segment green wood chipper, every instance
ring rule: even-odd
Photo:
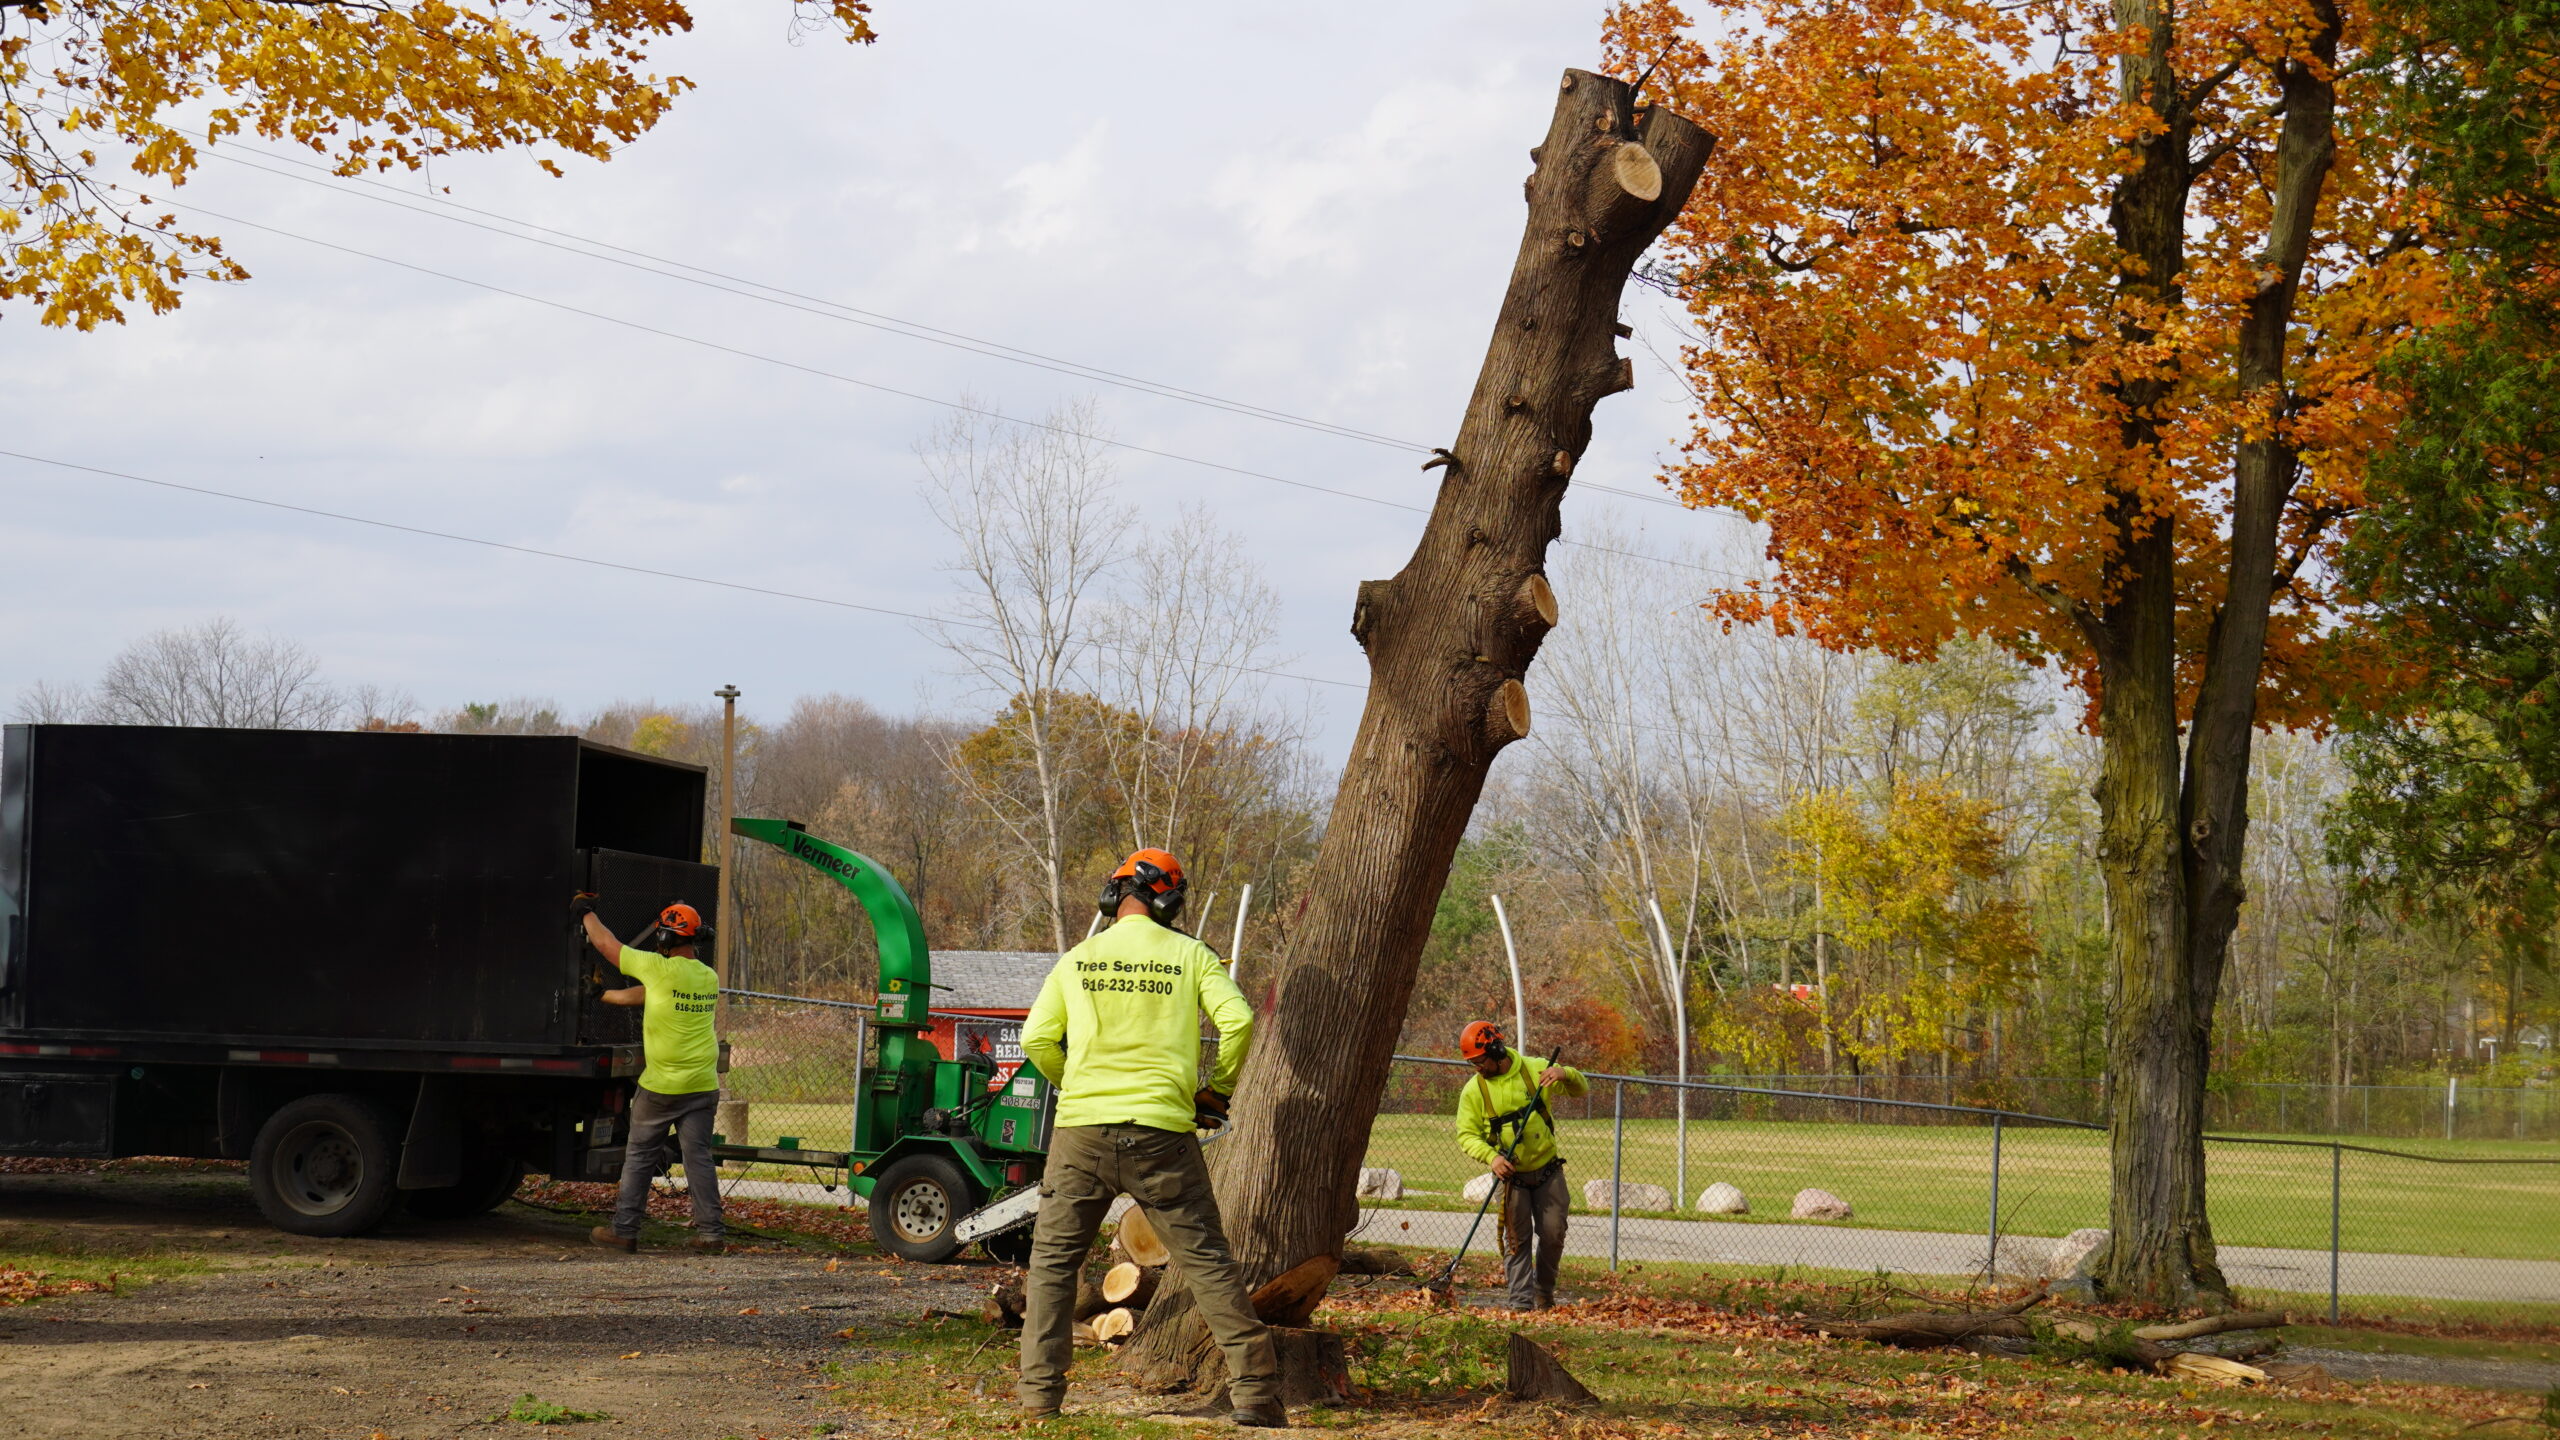
[[[785,1164],[844,1171],[854,1194],[868,1201],[871,1232],[881,1249],[917,1261],[942,1263],[976,1242],[995,1258],[1018,1264],[1027,1259],[1054,1108],[1052,1085],[1026,1062],[1007,1082],[992,1057],[979,1053],[945,1057],[930,1037],[931,962],[918,911],[898,881],[883,867],[863,855],[809,835],[797,821],[743,818],[732,821],[733,834],[770,845],[831,877],[851,892],[874,926],[879,959],[878,999],[872,1027],[878,1043],[858,1062],[849,1152],[723,1143],[714,1152],[723,1163]]]

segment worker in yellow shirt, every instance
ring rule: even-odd
[[[590,1231],[591,1242],[624,1251],[637,1250],[652,1178],[666,1167],[670,1129],[683,1162],[694,1227],[689,1247],[699,1253],[720,1254],[725,1242],[717,1167],[712,1158],[712,1133],[719,1094],[718,1041],[713,1028],[719,988],[715,972],[696,955],[712,938],[712,928],[691,904],[667,905],[642,945],[623,945],[595,914],[591,898],[581,895],[572,907],[578,926],[598,953],[633,983],[603,992],[604,1004],[641,1007],[644,1067],[631,1101],[624,1159],[613,1221]]]
[[[1181,866],[1167,851],[1146,848],[1130,856],[1103,885],[1098,905],[1110,925],[1067,952],[1048,975],[1022,1029],[1022,1053],[1059,1091],[1031,1251],[1017,1396],[1023,1411],[1034,1419],[1057,1415],[1065,1395],[1078,1278],[1098,1229],[1117,1195],[1128,1193],[1143,1205],[1225,1359],[1234,1421],[1240,1426],[1285,1427],[1274,1344],[1255,1314],[1227,1241],[1194,1128],[1221,1126],[1253,1033],[1252,1008],[1208,947],[1172,927],[1186,895]],[[1217,1065],[1207,1085],[1199,1080],[1199,1017],[1205,1010],[1220,1034]]]
[[[1511,1309],[1551,1309],[1571,1200],[1546,1095],[1551,1090],[1569,1098],[1587,1094],[1588,1080],[1574,1068],[1513,1053],[1496,1025],[1476,1020],[1463,1029],[1458,1050],[1477,1072],[1460,1094],[1455,1128],[1459,1145],[1468,1155],[1490,1167],[1502,1189],[1499,1229]]]

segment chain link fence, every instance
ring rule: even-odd
[[[1552,1099],[1576,1217],[1567,1250],[1596,1259],[2020,1280],[2067,1277],[2108,1218],[2109,1162],[2106,1133],[2088,1117],[1945,1096],[1936,1078],[1760,1077],[1789,1083],[1673,1082],[1648,1077],[1595,1075],[1586,1095]],[[2303,1307],[2411,1312],[2442,1302],[2560,1304],[2560,1161],[2549,1144],[2460,1128],[2388,1145],[2272,1134],[2211,1134],[2207,1144],[2209,1214],[2227,1275],[2247,1292]],[[746,1143],[846,1150],[872,1007],[855,1001],[727,990],[728,1096],[749,1104]],[[1456,1146],[1453,1113],[1470,1070],[1460,1061],[1397,1056],[1370,1139],[1362,1236],[1375,1241],[1457,1249],[1491,1178]],[[1475,1243],[1491,1245],[1488,1217]]]
[[[1551,1098],[1577,1217],[1567,1252],[1607,1259],[2024,1280],[2068,1277],[2108,1221],[2109,1155],[2103,1127],[2072,1118],[1906,1097],[1595,1074],[1586,1096]],[[2444,1301],[2560,1304],[2560,1161],[2545,1144],[2485,1139],[2429,1140],[2389,1148],[2346,1141],[2220,1134],[2207,1137],[2208,1209],[2225,1272],[2239,1288],[2304,1307],[2409,1310]],[[1491,1181],[1455,1144],[1457,1092],[1471,1077],[1463,1062],[1399,1055],[1369,1147],[1362,1234],[1372,1240],[1456,1248]]]
[[[2359,1137],[2560,1141],[2560,1087],[2480,1087],[2450,1076],[2443,1084],[2364,1085],[2215,1081],[2206,1096],[2206,1126],[2215,1131]],[[1982,1109],[2009,1109],[2064,1120],[2104,1123],[2106,1088],[2102,1078],[1786,1074],[1752,1075],[1719,1074],[1715,1083],[1744,1090],[1818,1094],[1835,1098],[1917,1101]]]

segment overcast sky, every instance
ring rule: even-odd
[[[700,83],[660,126],[606,166],[570,159],[552,180],[522,154],[436,165],[431,183],[454,202],[910,320],[1429,446],[1454,433],[1520,233],[1522,179],[1562,67],[1596,62],[1597,5],[1465,2],[1269,7],[883,3],[876,47],[787,42],[781,0],[719,0],[657,62]],[[929,613],[952,594],[947,542],[919,500],[915,445],[946,412],[928,404],[200,215],[256,278],[192,291],[182,311],[87,335],[39,330],[21,309],[0,322],[13,450],[153,478],[800,594]],[[0,701],[38,680],[85,683],[123,642],[221,613],[312,647],[335,679],[407,689],[430,709],[529,693],[581,710],[618,699],[700,700],[732,681],[767,715],[800,693],[849,692],[892,710],[974,708],[914,624],[887,616],[622,574],[0,459],[9,554]],[[1415,454],[1141,395],[696,288],[383,204],[352,185],[281,178],[214,160],[182,195],[206,210],[761,356],[934,397],[974,396],[1017,416],[1090,392],[1116,437],[1147,448],[1418,504],[1432,492]],[[1401,565],[1422,517],[1170,459],[1122,453],[1118,481],[1139,502],[1196,498],[1245,535],[1283,598],[1286,647],[1305,674],[1359,681],[1364,665],[1345,628],[1355,584]],[[1647,490],[1682,426],[1679,384],[1654,359],[1678,343],[1659,299],[1629,292],[1639,389],[1603,402],[1581,479]],[[1574,488],[1566,535],[1615,519],[1664,552],[1720,534],[1718,521]],[[1319,692],[1328,757],[1347,741],[1358,693]],[[1709,582],[1667,569],[1665,594]]]

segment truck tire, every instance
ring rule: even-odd
[[[403,1202],[410,1215],[429,1220],[451,1220],[469,1218],[495,1209],[515,1193],[524,1176],[523,1162],[496,1151],[467,1151],[461,1167],[461,1179],[454,1185],[403,1192]]]
[[[912,1261],[937,1264],[950,1260],[962,1247],[952,1234],[957,1222],[976,1207],[978,1199],[975,1187],[957,1163],[941,1155],[919,1154],[895,1162],[877,1180],[870,1199],[870,1230],[882,1250]]]
[[[397,1200],[398,1126],[383,1106],[361,1096],[324,1093],[292,1101],[271,1115],[259,1130],[251,1148],[249,1177],[254,1200],[269,1223],[289,1233],[320,1237],[342,1237],[368,1232],[382,1221]]]

